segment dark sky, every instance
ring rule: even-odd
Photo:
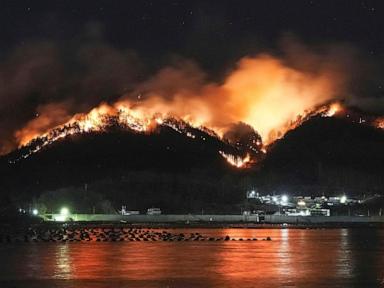
[[[317,1],[313,0],[301,1],[168,1],[102,1],[98,0],[88,1],[41,1],[37,0],[23,1],[0,1],[0,27],[1,51],[6,54],[17,45],[24,45],[26,41],[48,39],[50,40],[75,43],[85,30],[95,37],[103,37],[105,41],[118,48],[131,48],[138,52],[140,56],[158,60],[165,56],[173,53],[192,58],[208,68],[216,67],[248,54],[256,53],[261,50],[275,48],[281,35],[285,33],[293,33],[307,43],[350,42],[368,55],[384,54],[384,5],[379,1],[356,1],[352,0],[342,1]]]
[[[311,51],[334,45],[338,47],[336,62],[353,62],[353,68],[347,78],[352,79],[349,99],[358,99],[356,105],[363,105],[362,96],[369,99],[364,99],[364,107],[384,109],[384,5],[379,1],[336,1],[294,0],[274,1],[147,1],[143,0],[131,1],[104,0],[80,1],[1,0],[0,8],[0,139],[10,139],[8,144],[0,143],[0,150],[14,146],[15,132],[25,126],[28,121],[53,110],[49,104],[61,103],[67,107],[68,113],[86,112],[103,101],[113,101],[133,90],[163,67],[177,63],[185,66],[185,59],[191,59],[202,70],[206,81],[220,83],[240,58],[264,52],[279,56],[285,54],[283,42],[287,39],[293,39]],[[55,113],[53,118],[60,124],[62,113]],[[322,66],[321,56],[314,66]],[[296,58],[306,58],[296,53]]]

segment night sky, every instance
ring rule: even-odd
[[[221,67],[240,57],[267,49],[278,49],[279,39],[286,33],[292,33],[307,43],[314,44],[332,42],[347,42],[353,44],[365,54],[375,56],[384,54],[384,8],[380,1],[192,1],[75,1],[30,1],[0,1],[0,21],[1,53],[3,57],[17,46],[25,45],[26,41],[49,40],[57,41],[64,45],[69,41],[73,45],[83,37],[101,37],[112,46],[122,48],[131,48],[145,58],[160,61],[164,57],[173,53],[192,58],[208,68]]]
[[[0,151],[8,150],[15,145],[15,132],[40,114],[51,103],[65,103],[70,114],[88,111],[103,101],[114,101],[122,95],[134,90],[138,83],[142,83],[164,67],[187,60],[191,61],[205,73],[205,80],[220,83],[241,58],[267,53],[283,60],[287,41],[299,44],[315,55],[337,48],[337,52],[329,54],[340,56],[342,62],[352,63],[349,78],[351,83],[346,96],[356,103],[368,98],[362,106],[379,110],[380,115],[384,110],[384,36],[384,5],[378,1],[161,1],[23,1],[0,1],[0,140]],[[56,114],[57,122],[49,125],[60,124],[60,114]],[[320,66],[324,57],[314,62]]]

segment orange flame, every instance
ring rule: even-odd
[[[138,86],[136,90],[122,98],[114,104],[102,104],[86,114],[78,114],[72,117],[63,114],[60,106],[61,123],[52,120],[58,115],[52,107],[30,122],[26,126],[15,133],[19,146],[25,145],[38,136],[46,138],[45,142],[38,146],[40,150],[44,146],[70,134],[94,131],[103,131],[106,127],[108,117],[113,117],[118,124],[140,133],[148,132],[158,124],[173,126],[171,122],[165,121],[169,116],[181,119],[189,123],[193,127],[205,126],[221,137],[233,123],[243,122],[253,127],[261,135],[264,147],[282,136],[288,131],[298,126],[311,115],[318,114],[331,117],[341,109],[340,104],[333,104],[329,106],[320,106],[333,100],[340,92],[342,86],[340,77],[332,71],[324,70],[309,73],[285,65],[283,61],[268,55],[262,55],[257,57],[246,57],[240,60],[236,68],[227,76],[222,84],[214,83],[205,83],[201,71],[190,67],[162,69],[159,73],[147,81]],[[220,152],[223,157],[231,164],[237,167],[244,167],[250,162],[249,155],[243,159]],[[189,132],[188,137],[196,137]],[[52,132],[51,128],[59,128]],[[68,128],[60,130],[61,126]],[[180,127],[173,127],[176,131]]]
[[[228,154],[222,151],[219,151],[219,153],[229,164],[238,168],[245,168],[249,166],[251,162],[251,158],[249,154],[248,154],[244,157],[237,156],[230,154]]]
[[[374,122],[374,126],[379,129],[384,129],[384,117],[380,117]]]
[[[332,117],[334,116],[342,110],[342,107],[340,103],[338,102],[334,103],[332,103],[328,108],[323,115],[327,117]]]

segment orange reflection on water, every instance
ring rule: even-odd
[[[115,242],[53,243],[31,246],[35,257],[26,257],[26,267],[38,267],[30,277],[58,279],[70,279],[75,281],[100,281],[102,287],[113,287],[120,281],[142,287],[194,287],[199,286],[210,287],[214,286],[231,287],[283,287],[287,286],[300,287],[323,287],[336,286],[349,287],[355,283],[362,283],[366,280],[375,282],[384,277],[383,271],[377,269],[382,265],[384,233],[379,230],[369,230],[360,235],[359,230],[329,229],[308,230],[304,229],[197,229],[201,234],[217,237],[230,236],[244,241],[199,241],[177,242]],[[172,233],[189,233],[198,231],[182,229],[172,231]],[[73,287],[83,287],[84,282],[80,282]],[[272,237],[272,241],[262,241],[268,236]],[[247,238],[257,238],[259,241],[248,241]]]
[[[250,236],[249,231],[256,231],[254,236],[264,238],[267,232],[272,237],[273,241],[259,241],[246,243],[239,241],[223,243],[223,248],[218,256],[221,259],[220,272],[225,278],[225,282],[230,286],[240,282],[250,286],[256,283],[262,287],[279,283],[283,285],[305,287],[312,284],[314,281],[319,284],[326,285],[334,281],[336,264],[334,252],[340,249],[339,235],[335,238],[333,230],[313,230],[308,233],[308,230],[300,229],[277,229],[275,230],[245,230],[240,233],[244,239]],[[318,268],[317,273],[313,273],[314,264]],[[332,236],[330,240],[330,232]],[[318,244],[322,241],[322,245]]]

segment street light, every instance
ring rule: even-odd
[[[37,209],[33,209],[32,212],[33,215],[37,216],[38,214],[38,210]]]
[[[300,206],[305,206],[306,204],[303,200],[299,200],[297,204]]]
[[[286,204],[288,201],[288,196],[286,195],[282,195],[281,200],[282,204]]]
[[[348,198],[344,195],[340,197],[340,202],[341,204],[345,204],[347,199]]]
[[[62,209],[61,207],[60,213],[62,216],[66,216],[69,215],[69,209],[65,207],[63,207]]]

